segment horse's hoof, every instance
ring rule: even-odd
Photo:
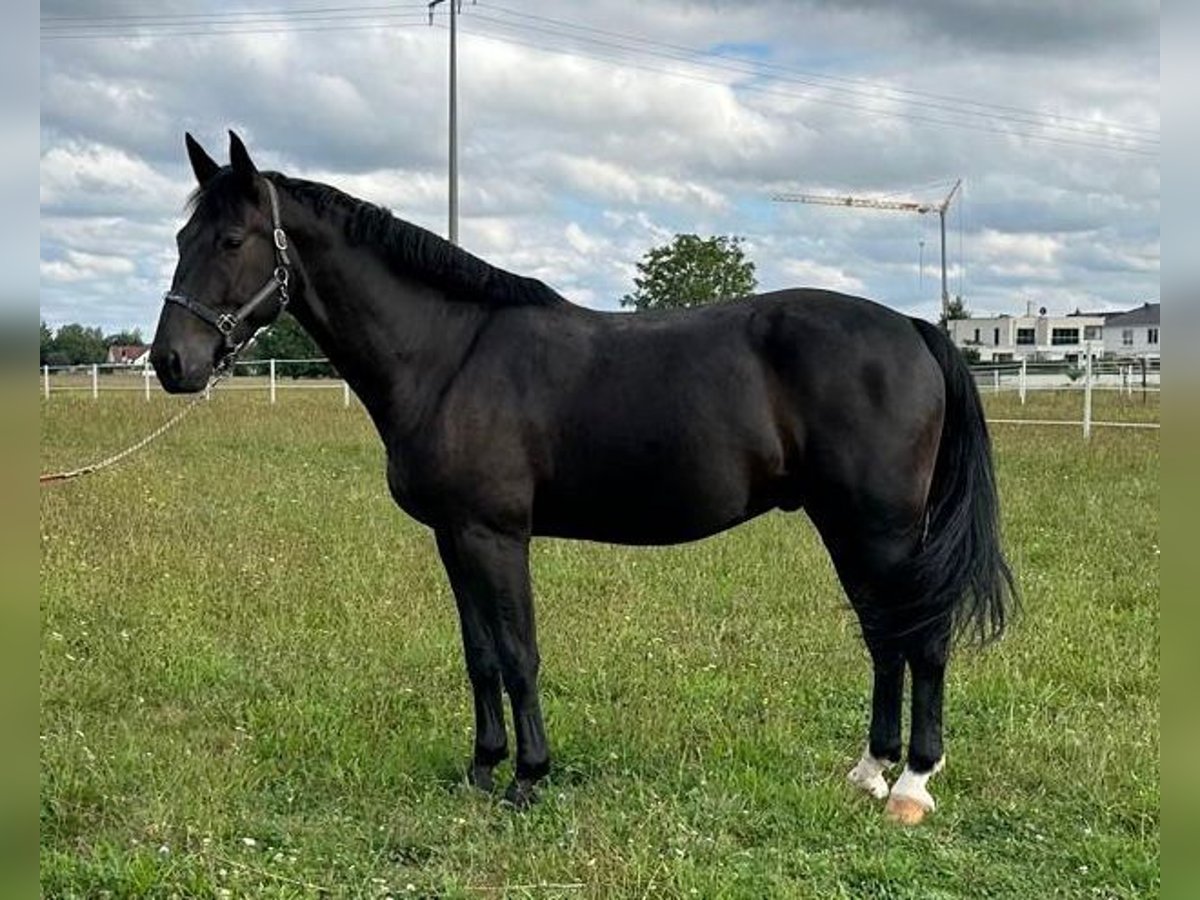
[[[477,790],[489,794],[495,790],[495,784],[492,767],[474,761],[468,769],[467,776],[468,783]]]
[[[538,801],[538,794],[535,783],[531,780],[514,778],[505,792],[504,801],[519,810],[525,810]]]
[[[865,791],[878,800],[885,799],[889,794],[889,786],[882,773],[891,763],[884,760],[877,760],[865,751],[863,756],[847,775],[847,780],[856,787]]]
[[[921,823],[927,814],[935,809],[936,803],[926,786],[927,780],[944,767],[944,756],[928,772],[918,773],[907,767],[893,786],[885,811],[890,820],[905,825],[916,825]]]
[[[898,795],[892,792],[885,809],[885,813],[888,819],[899,824],[907,826],[914,826],[920,824],[932,808],[928,807],[919,800],[912,797]]]
[[[864,773],[855,768],[847,776],[847,780],[857,788],[868,793],[877,800],[882,800],[888,797],[890,789],[884,776],[880,773]]]

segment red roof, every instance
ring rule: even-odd
[[[130,363],[136,360],[146,352],[148,348],[143,345],[114,345],[109,348],[109,361],[115,363]]]

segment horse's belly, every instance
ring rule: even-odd
[[[758,366],[732,359],[721,371],[738,374],[705,382],[694,380],[672,389],[678,378],[646,384],[637,396],[602,396],[576,415],[554,446],[535,489],[533,530],[537,533],[628,544],[666,544],[686,542],[716,533],[777,506],[794,509],[799,458],[781,432],[770,394],[762,384]]]
[[[655,483],[638,479],[619,484],[596,482],[567,490],[555,489],[540,491],[534,505],[533,530],[535,534],[622,544],[659,545],[682,543],[710,536],[776,507],[795,508],[800,504],[781,481],[756,489],[739,479],[683,485],[660,481]]]

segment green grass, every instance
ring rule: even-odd
[[[41,881],[45,896],[306,896],[573,897],[1142,897],[1159,891],[1158,432],[1099,429],[1087,445],[1073,428],[994,427],[1008,548],[1025,595],[1026,613],[998,648],[956,656],[947,686],[947,769],[931,783],[940,808],[921,828],[906,831],[884,822],[880,806],[843,782],[865,739],[869,665],[820,541],[803,516],[769,515],[709,541],[659,551],[540,540],[534,552],[545,709],[556,769],[540,806],[518,815],[462,785],[472,717],[453,604],[428,533],[391,504],[384,485],[382,451],[363,413],[327,391],[285,393],[273,408],[260,395],[217,395],[191,419],[118,469],[41,490]],[[134,395],[56,396],[42,406],[42,468],[76,465],[124,446],[162,420],[178,401]],[[1079,395],[1041,394],[1022,409],[1011,395],[986,398],[993,415],[1078,419]],[[1096,419],[1157,420],[1158,402],[1098,393]]]

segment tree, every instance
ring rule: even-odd
[[[637,265],[638,274],[635,278],[636,291],[621,298],[621,305],[641,310],[696,307],[722,299],[743,296],[752,292],[756,288],[755,264],[746,258],[741,245],[743,239],[735,236],[718,236],[702,238],[695,234],[677,234],[671,243],[649,250]]]
[[[47,354],[56,358],[48,364],[64,364],[76,365],[105,362],[107,355],[107,349],[101,329],[93,327],[86,327],[77,323],[72,323],[60,327],[53,338],[52,350]]]
[[[132,345],[141,346],[145,343],[139,328],[133,328],[132,330],[128,329],[106,336],[104,340],[106,347],[111,347],[117,345],[131,346]]]
[[[45,322],[41,320],[40,325],[40,342],[39,365],[49,365],[48,359],[55,349],[53,332]]]
[[[947,306],[939,318],[939,326],[944,330],[948,330],[948,321],[954,320],[970,318],[971,312],[965,305],[961,295],[956,295],[948,301]]]
[[[246,357],[247,359],[266,360],[273,359],[302,360],[322,358],[326,355],[294,317],[285,312],[274,324],[260,335]],[[332,368],[327,362],[303,365],[289,364],[283,373],[295,378],[328,376],[332,374]]]

